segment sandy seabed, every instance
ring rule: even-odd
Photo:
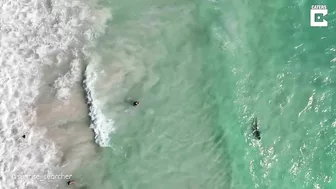
[[[36,103],[36,107],[37,111],[36,116],[36,125],[37,129],[45,129],[45,136],[55,144],[58,150],[58,154],[59,160],[56,166],[56,173],[67,175],[72,175],[71,179],[76,180],[76,170],[87,165],[96,162],[100,148],[94,141],[94,134],[90,126],[90,119],[88,115],[88,105],[86,104],[84,91],[81,81],[74,84],[69,90],[69,94],[63,99],[56,98],[57,89],[52,86],[61,71],[57,68],[53,67],[53,68],[50,67],[44,70],[45,75],[43,80],[44,82],[40,89],[39,96]],[[70,179],[62,179],[60,184],[66,186],[66,182]]]

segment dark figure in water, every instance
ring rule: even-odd
[[[133,100],[132,105],[135,106],[139,105],[139,101],[134,101]]]
[[[71,180],[66,183],[69,185],[75,184],[75,181],[73,180]]]
[[[257,118],[254,118],[252,124],[252,132],[253,136],[257,138],[259,141],[261,138],[261,136],[258,126]]]

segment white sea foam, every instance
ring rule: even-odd
[[[76,82],[80,81],[80,76],[81,72],[80,67],[80,63],[78,59],[75,59],[75,60],[71,62],[71,67],[70,69],[65,75],[58,77],[54,83],[54,87],[57,89],[56,97],[59,99],[68,99],[68,98],[70,94],[70,89]]]
[[[41,69],[43,65],[67,63],[67,57],[71,57],[71,70],[54,83],[58,90],[58,98],[66,99],[68,90],[78,78],[78,66],[88,50],[82,50],[90,40],[94,39],[102,27],[91,29],[90,23],[100,24],[105,22],[108,17],[104,11],[93,11],[88,4],[78,0],[69,1],[63,0],[54,1],[50,0],[1,0],[0,5],[0,94],[0,155],[0,186],[5,189],[38,188],[58,188],[57,180],[45,180],[27,179],[17,175],[45,175],[59,164],[58,150],[54,143],[45,138],[45,129],[36,130],[35,109],[34,102],[38,94],[42,76]],[[26,135],[25,139],[20,136]]]
[[[95,134],[95,140],[100,146],[104,147],[108,147],[110,146],[109,141],[110,143],[110,134],[115,131],[114,123],[112,119],[109,119],[105,117],[101,110],[102,108],[102,104],[100,104],[98,100],[94,100],[94,99],[98,99],[94,85],[96,83],[97,75],[97,71],[95,71],[95,67],[98,62],[100,62],[100,59],[98,55],[94,55],[92,61],[88,66],[85,74],[86,78],[84,82],[85,84],[85,91],[86,89],[88,103],[90,104],[89,111],[91,112],[89,113],[92,122],[90,127],[94,130]]]

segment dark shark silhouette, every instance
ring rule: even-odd
[[[254,118],[252,122],[252,126],[251,124],[252,129],[252,133],[255,138],[259,140],[261,140],[261,134],[259,130],[257,118]]]

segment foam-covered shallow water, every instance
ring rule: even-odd
[[[57,188],[65,185],[65,178],[59,179],[45,179],[43,176],[57,174],[70,174],[74,167],[70,168],[65,164],[76,160],[67,156],[67,152],[61,150],[80,140],[69,140],[72,136],[53,129],[74,118],[72,112],[84,111],[87,117],[86,105],[83,97],[76,101],[83,105],[78,111],[65,108],[70,99],[74,106],[74,92],[82,94],[80,90],[73,90],[74,86],[81,86],[81,73],[84,68],[89,49],[96,36],[103,31],[103,24],[109,16],[109,12],[97,7],[95,1],[60,1],[46,0],[42,1],[34,0],[5,0],[0,2],[0,87],[0,114],[1,124],[0,137],[1,141],[0,145],[1,161],[0,159],[1,188],[8,189],[28,189]],[[88,122],[84,123],[77,129],[88,130]],[[91,139],[93,134],[82,134],[83,138]],[[62,142],[52,140],[63,136]],[[68,114],[62,114],[56,112],[68,112]],[[62,171],[62,166],[68,167]]]

